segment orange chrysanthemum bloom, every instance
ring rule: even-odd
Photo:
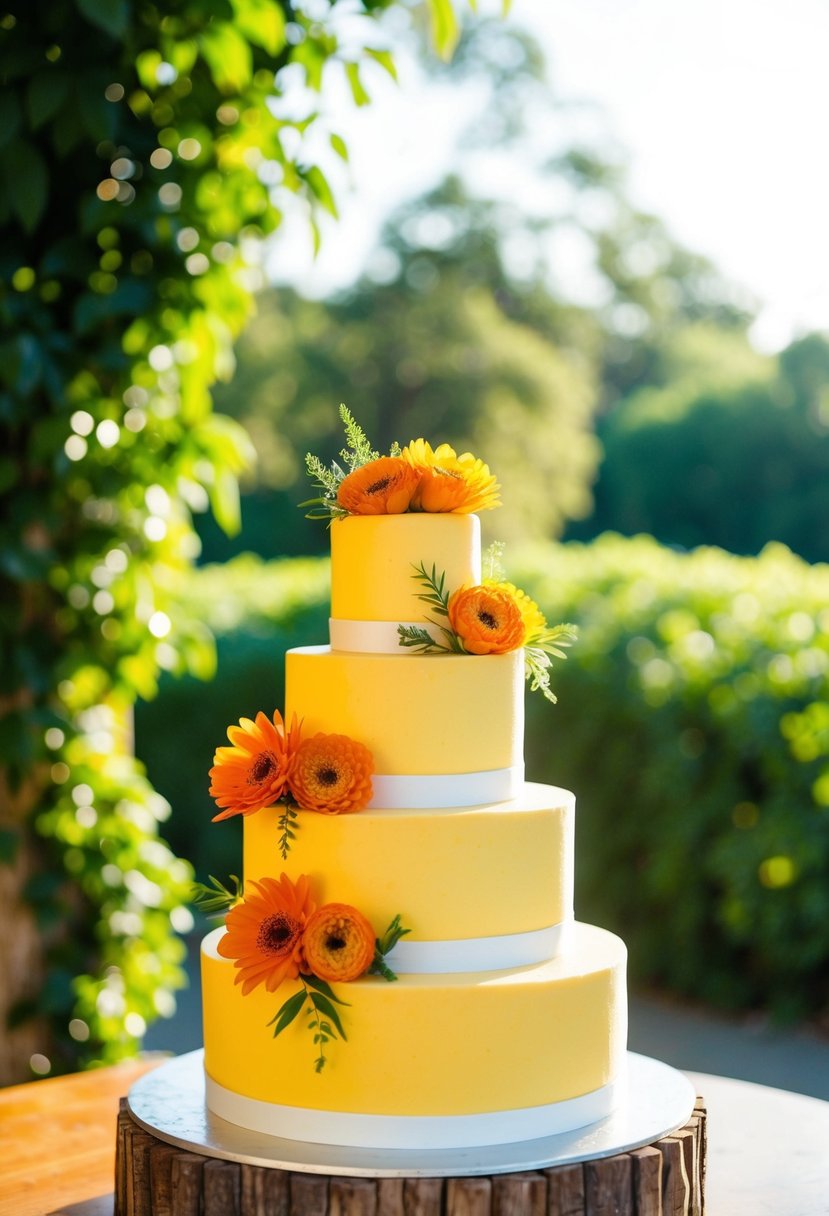
[[[547,629],[547,620],[535,602],[525,592],[509,582],[484,579],[484,586],[491,587],[500,587],[513,597],[521,613],[525,628],[525,644],[529,644]]]
[[[347,904],[330,903],[317,910],[307,923],[303,936],[303,944],[307,966],[312,974],[326,981],[351,981],[364,974],[372,964],[375,953],[375,933],[369,921],[359,910]]]
[[[302,742],[296,752],[291,773],[291,790],[299,808],[329,814],[347,813],[365,809],[373,794],[371,779],[374,768],[372,753],[364,745],[342,735],[318,733]]]
[[[357,468],[345,477],[338,488],[337,499],[339,505],[350,513],[360,515],[395,514],[406,513],[419,484],[420,474],[410,463],[398,457],[383,457]]]
[[[412,501],[412,509],[437,513],[453,512],[468,513],[500,506],[499,488],[496,479],[486,464],[468,452],[458,455],[450,445],[444,444],[433,450],[426,440],[417,439],[402,450],[401,457],[421,472],[420,483]]]
[[[278,881],[267,877],[248,885],[255,890],[228,912],[225,935],[220,939],[217,949],[222,957],[235,960],[237,972],[235,982],[242,985],[242,994],[246,995],[262,982],[271,993],[285,980],[296,979],[302,970],[307,970],[302,943],[304,930],[315,909],[308,878],[302,874],[294,884],[284,873]]]
[[[524,644],[526,633],[521,610],[512,595],[501,586],[473,586],[460,588],[452,594],[448,602],[448,614],[450,625],[459,638],[467,652],[478,655],[506,653],[518,649]]]
[[[222,811],[213,818],[213,823],[239,814],[249,815],[275,803],[287,790],[292,757],[299,743],[300,729],[295,714],[287,736],[281,714],[275,709],[272,723],[261,710],[254,721],[243,717],[237,726],[228,727],[227,735],[233,747],[219,747],[214,753],[214,765],[210,770],[211,783],[209,792]]]

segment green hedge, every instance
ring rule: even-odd
[[[784,1018],[826,1011],[829,984],[829,567],[810,567],[778,546],[751,560],[711,549],[680,555],[646,538],[626,539],[608,535],[589,545],[541,545],[508,555],[509,574],[535,596],[551,620],[568,619],[579,624],[580,641],[554,675],[560,703],[552,708],[539,697],[528,698],[527,766],[530,777],[569,786],[578,792],[577,909],[579,916],[619,931],[629,943],[632,976],[723,1006],[769,1009]],[[218,638],[218,677],[210,687],[172,680],[138,716],[138,747],[155,784],[173,803],[170,840],[204,874],[237,872],[242,852],[237,824],[211,826],[206,771],[230,721],[282,703],[281,671],[284,648],[325,638],[327,611],[327,562],[310,560],[269,563],[248,557],[194,573],[187,594]]]

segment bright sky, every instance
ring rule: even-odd
[[[528,28],[548,55],[551,81],[557,96],[598,102],[609,129],[629,156],[629,193],[637,205],[662,217],[676,238],[702,254],[764,303],[755,335],[759,345],[775,349],[806,328],[829,329],[829,156],[827,152],[827,49],[829,45],[829,4],[824,0],[514,0],[508,22]],[[276,278],[288,278],[316,294],[351,281],[364,265],[384,216],[399,202],[437,184],[456,159],[455,140],[476,103],[474,96],[450,109],[442,90],[426,84],[413,63],[401,62],[401,85],[387,85],[379,70],[369,86],[376,104],[356,112],[342,105],[339,125],[352,151],[350,171],[343,180],[341,222],[327,230],[323,253],[313,268],[298,231],[287,232],[273,265]],[[481,12],[498,12],[496,0],[481,0]]]

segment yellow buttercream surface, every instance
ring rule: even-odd
[[[332,616],[342,619],[411,622],[423,620],[428,610],[415,596],[419,588],[413,576],[413,567],[424,563],[429,570],[435,564],[438,574],[445,573],[447,590],[452,591],[466,582],[479,583],[481,574],[480,525],[476,515],[411,513],[394,516],[352,516],[331,522],[331,548]]]
[[[273,994],[261,986],[243,998],[234,980],[234,965],[216,954],[217,930],[203,942],[202,969],[206,1071],[216,1082],[234,1092],[263,1101],[330,1111],[400,1115],[450,1115],[529,1107],[572,1098],[609,1084],[619,1071],[626,1043],[625,948],[621,940],[601,929],[577,923],[570,953],[547,963],[504,971],[455,975],[407,975],[392,983],[370,976],[334,989],[349,1004],[341,1011],[348,1040],[327,1044],[328,1062],[320,1075],[314,1072],[315,1047],[302,1015],[275,1040],[267,1024],[298,984],[286,984]]]
[[[572,916],[574,798],[568,791],[538,784],[527,784],[521,796],[508,802],[469,808],[418,810],[368,810],[340,817],[301,812],[287,861],[277,851],[279,809],[267,809],[244,819],[244,875],[246,882],[285,872],[295,881],[301,873],[311,876],[319,902],[345,902],[357,906],[381,932],[398,912],[412,932],[409,940],[451,940],[526,932],[558,924]]]
[[[523,764],[524,689],[523,650],[503,655],[384,655],[335,652],[326,646],[291,649],[286,654],[286,718],[296,713],[303,722],[304,736],[319,732],[344,734],[362,743],[372,751],[376,773],[392,775],[452,774],[500,769]]]

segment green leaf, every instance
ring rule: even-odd
[[[359,107],[369,104],[371,99],[361,82],[359,71],[359,65],[355,63],[346,63],[345,68],[346,74],[355,104]]]
[[[433,46],[440,57],[447,61],[452,57],[460,36],[460,30],[451,0],[428,0],[431,19],[431,35]]]
[[[328,997],[317,991],[310,994],[310,998],[314,1006],[317,1011],[323,1013],[330,1018],[343,1040],[347,1039],[339,1014],[335,1006]]]
[[[128,0],[76,0],[77,7],[87,20],[109,34],[115,39],[121,39],[126,34],[131,14],[131,6]]]
[[[249,44],[238,30],[228,23],[217,23],[208,27],[200,38],[200,50],[210,70],[214,82],[218,89],[226,93],[244,90],[252,79],[252,54]]]
[[[191,896],[192,902],[208,915],[218,915],[227,911],[242,899],[242,884],[237,875],[231,875],[230,880],[235,887],[232,891],[218,880],[215,876],[209,875],[209,884],[193,883]]]
[[[347,163],[349,160],[349,155],[347,146],[343,138],[335,133],[330,134],[330,143],[332,148],[341,159]]]
[[[319,992],[332,1001],[347,1007],[348,1003],[337,997],[327,982],[312,974],[303,975],[304,982],[311,988]]]
[[[383,67],[395,82],[399,80],[396,66],[391,51],[366,48],[364,53]]]
[[[271,56],[275,56],[282,50],[286,43],[284,14],[282,8],[273,0],[233,0],[236,27],[251,43],[263,47]]]
[[[274,1025],[273,1037],[277,1037],[281,1033],[296,1019],[306,1001],[308,995],[304,988],[294,994],[284,1002],[273,1019],[265,1025],[269,1026]]]
[[[241,528],[241,515],[239,485],[236,476],[229,470],[217,470],[213,485],[209,488],[209,496],[212,510],[216,521],[228,537],[237,536]]]
[[[33,232],[43,214],[47,199],[49,180],[47,165],[40,153],[33,145],[21,139],[16,139],[9,144],[4,151],[2,160],[6,191],[12,211],[27,232]]]
[[[52,68],[37,72],[29,82],[26,95],[26,106],[29,123],[32,129],[37,129],[56,114],[66,98],[69,86],[69,79],[65,74]]]
[[[307,184],[320,205],[334,217],[338,219],[338,212],[335,200],[327,180],[318,166],[312,166],[306,169],[299,169],[300,175]]]

